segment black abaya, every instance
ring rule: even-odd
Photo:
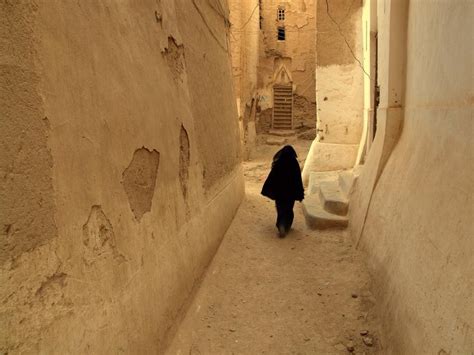
[[[262,189],[262,195],[266,196],[275,201],[277,210],[277,226],[281,237],[285,235],[291,227],[293,220],[293,208],[295,200],[302,201],[304,198],[304,190],[301,177],[301,172],[295,151],[292,146],[287,145],[275,154],[270,173],[266,180]]]

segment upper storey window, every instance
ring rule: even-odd
[[[278,8],[277,17],[278,21],[282,21],[285,20],[285,9],[283,8]]]
[[[286,37],[285,31],[285,27],[278,27],[277,38],[280,41],[285,41]]]

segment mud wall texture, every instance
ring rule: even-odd
[[[259,25],[259,4],[258,0],[229,0],[230,42],[232,65],[233,85],[238,112],[243,152],[243,157],[247,158],[255,145],[256,130],[255,126],[257,95],[257,85],[258,51],[260,38]]]
[[[207,1],[193,0],[93,1],[88,3],[72,1],[2,1],[0,5],[0,91],[1,158],[0,217],[2,227],[0,244],[0,352],[85,353],[153,353],[163,349],[182,308],[219,244],[242,198],[243,188],[238,122],[233,93],[227,33],[228,8],[214,9]]]
[[[368,183],[366,174],[362,173],[351,201],[350,228],[352,232],[362,229],[359,245],[367,252],[369,264],[376,281],[381,315],[385,320],[384,345],[387,353],[428,353],[447,354],[470,353],[474,350],[473,265],[474,244],[472,240],[474,233],[472,220],[474,171],[472,141],[472,48],[468,45],[472,31],[471,15],[473,10],[471,1],[443,2],[409,1],[408,13],[406,63],[406,82],[405,95],[401,100],[404,117],[402,132],[382,172],[371,197],[366,219],[355,211],[370,192],[363,189]],[[374,142],[363,171],[377,169],[372,158],[378,143]],[[379,20],[379,31],[384,32],[396,18],[384,19],[382,15]],[[393,7],[402,3],[388,2],[387,11],[395,12]],[[389,62],[387,67],[381,67],[382,75],[392,71]]]
[[[232,68],[234,79],[234,85],[235,93],[240,105],[239,112],[244,116],[245,110],[245,105],[249,106],[256,93],[257,87],[258,50],[259,42],[259,21],[258,0],[229,0],[230,11],[231,31],[230,39],[232,58]]]
[[[362,2],[347,0],[316,1],[316,93],[317,115],[317,138],[313,143],[303,171],[303,179],[307,182],[310,171],[321,171],[351,168],[356,160],[358,145],[362,134],[364,98],[363,94],[364,86],[364,80],[362,40]]]

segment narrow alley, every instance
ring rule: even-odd
[[[203,280],[168,350],[167,354],[267,354],[284,353],[288,354],[333,353],[376,353],[380,348],[377,340],[378,322],[373,310],[374,300],[370,291],[370,278],[358,251],[354,250],[344,230],[313,231],[306,228],[300,203],[295,206],[295,222],[292,230],[286,238],[279,239],[274,225],[275,211],[274,203],[259,194],[270,167],[272,156],[278,148],[274,146],[260,145],[254,159],[244,163],[246,186],[246,196]],[[298,141],[295,146],[302,164],[309,148],[308,141]]]
[[[474,0],[0,0],[0,345],[0,354],[152,354],[183,355],[326,354],[437,355],[474,354],[474,195],[472,43]]]

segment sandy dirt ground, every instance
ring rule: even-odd
[[[353,248],[344,230],[312,231],[306,228],[300,203],[295,204],[295,221],[292,230],[284,240],[277,237],[274,203],[260,195],[261,187],[269,171],[272,156],[280,147],[260,145],[251,160],[244,163],[246,180],[246,196],[182,321],[168,349],[167,354],[340,354],[351,352],[361,354],[380,353],[381,347],[378,339],[379,327],[374,308],[375,301],[370,291],[370,278],[364,264],[362,255]],[[302,164],[309,147],[310,141],[298,141],[293,144]]]

